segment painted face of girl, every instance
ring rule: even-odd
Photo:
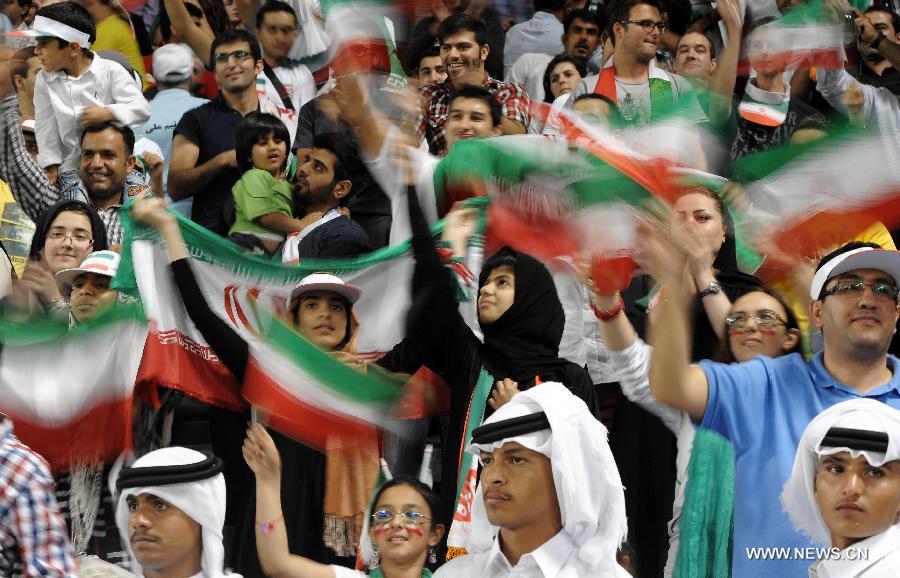
[[[786,328],[787,313],[782,305],[772,296],[760,291],[755,291],[742,296],[734,302],[727,320],[729,345],[735,359],[740,362],[746,361],[757,355],[776,357],[783,355],[795,346],[800,336],[798,330]]]
[[[442,526],[434,524],[431,511],[422,496],[409,485],[401,484],[387,489],[379,496],[370,523],[370,538],[379,551],[383,561],[387,560],[395,564],[401,564],[425,560],[428,549],[439,543],[442,533]]]

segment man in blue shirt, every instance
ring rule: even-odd
[[[163,152],[163,177],[165,200],[172,208],[190,218],[192,201],[191,197],[175,203],[170,199],[167,188],[169,163],[171,158],[174,130],[184,113],[208,102],[208,100],[192,96],[189,91],[192,79],[194,54],[190,48],[183,44],[167,44],[154,51],[152,71],[160,90],[151,102],[151,112],[149,120],[143,125],[135,130],[136,137],[145,137],[155,142]]]
[[[814,545],[795,529],[779,503],[782,487],[790,475],[797,445],[808,423],[826,408],[849,399],[870,398],[900,409],[900,376],[898,359],[887,353],[898,319],[897,288],[900,284],[900,252],[883,250],[869,243],[849,243],[821,259],[811,286],[810,320],[823,331],[824,350],[807,363],[798,353],[775,359],[759,356],[748,362],[728,365],[703,360],[699,365],[689,365],[690,335],[684,307],[662,306],[651,328],[652,354],[650,376],[651,390],[658,401],[689,413],[694,421],[723,435],[733,443],[735,458],[733,577],[740,578],[755,576],[804,576],[815,559],[809,559],[805,549]],[[672,299],[688,297],[682,278],[684,262],[670,269],[670,279],[661,279]]]

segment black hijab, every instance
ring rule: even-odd
[[[91,223],[93,243],[91,251],[107,250],[108,246],[106,228],[99,215],[91,206],[82,201],[71,199],[61,201],[47,208],[40,216],[36,224],[29,252],[29,260],[41,260],[42,252],[52,223],[61,212],[72,211],[87,214]]]
[[[514,258],[514,303],[493,323],[480,325],[484,335],[483,351],[485,367],[496,380],[511,378],[519,384],[519,389],[524,390],[534,385],[536,377],[543,381],[560,381],[576,395],[584,400],[593,412],[596,408],[596,394],[586,369],[559,357],[559,345],[564,332],[565,316],[551,274],[543,264],[529,255],[505,247],[486,261],[479,279],[479,290],[483,287],[491,271]]]

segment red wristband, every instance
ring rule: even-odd
[[[613,308],[606,310],[599,310],[592,302],[592,308],[597,318],[601,321],[610,321],[619,315],[624,310],[624,301],[620,294],[618,295],[616,304]]]

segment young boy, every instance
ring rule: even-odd
[[[784,488],[781,499],[785,510],[797,528],[819,544],[830,545],[831,549],[818,551],[819,560],[812,564],[808,574],[812,578],[883,578],[900,576],[900,411],[874,399],[859,398],[837,404],[818,415],[807,427],[798,447],[791,476]]]
[[[89,13],[82,7],[72,2],[62,2],[41,8],[37,13],[32,30],[11,33],[11,35],[37,37],[36,54],[44,67],[36,79],[34,95],[36,130],[39,154],[38,163],[47,172],[50,179],[63,189],[69,189],[72,180],[77,182],[80,156],[79,137],[83,127],[113,120],[130,127],[138,127],[149,118],[150,108],[135,82],[119,64],[99,57],[89,49],[95,38],[95,27]]]

